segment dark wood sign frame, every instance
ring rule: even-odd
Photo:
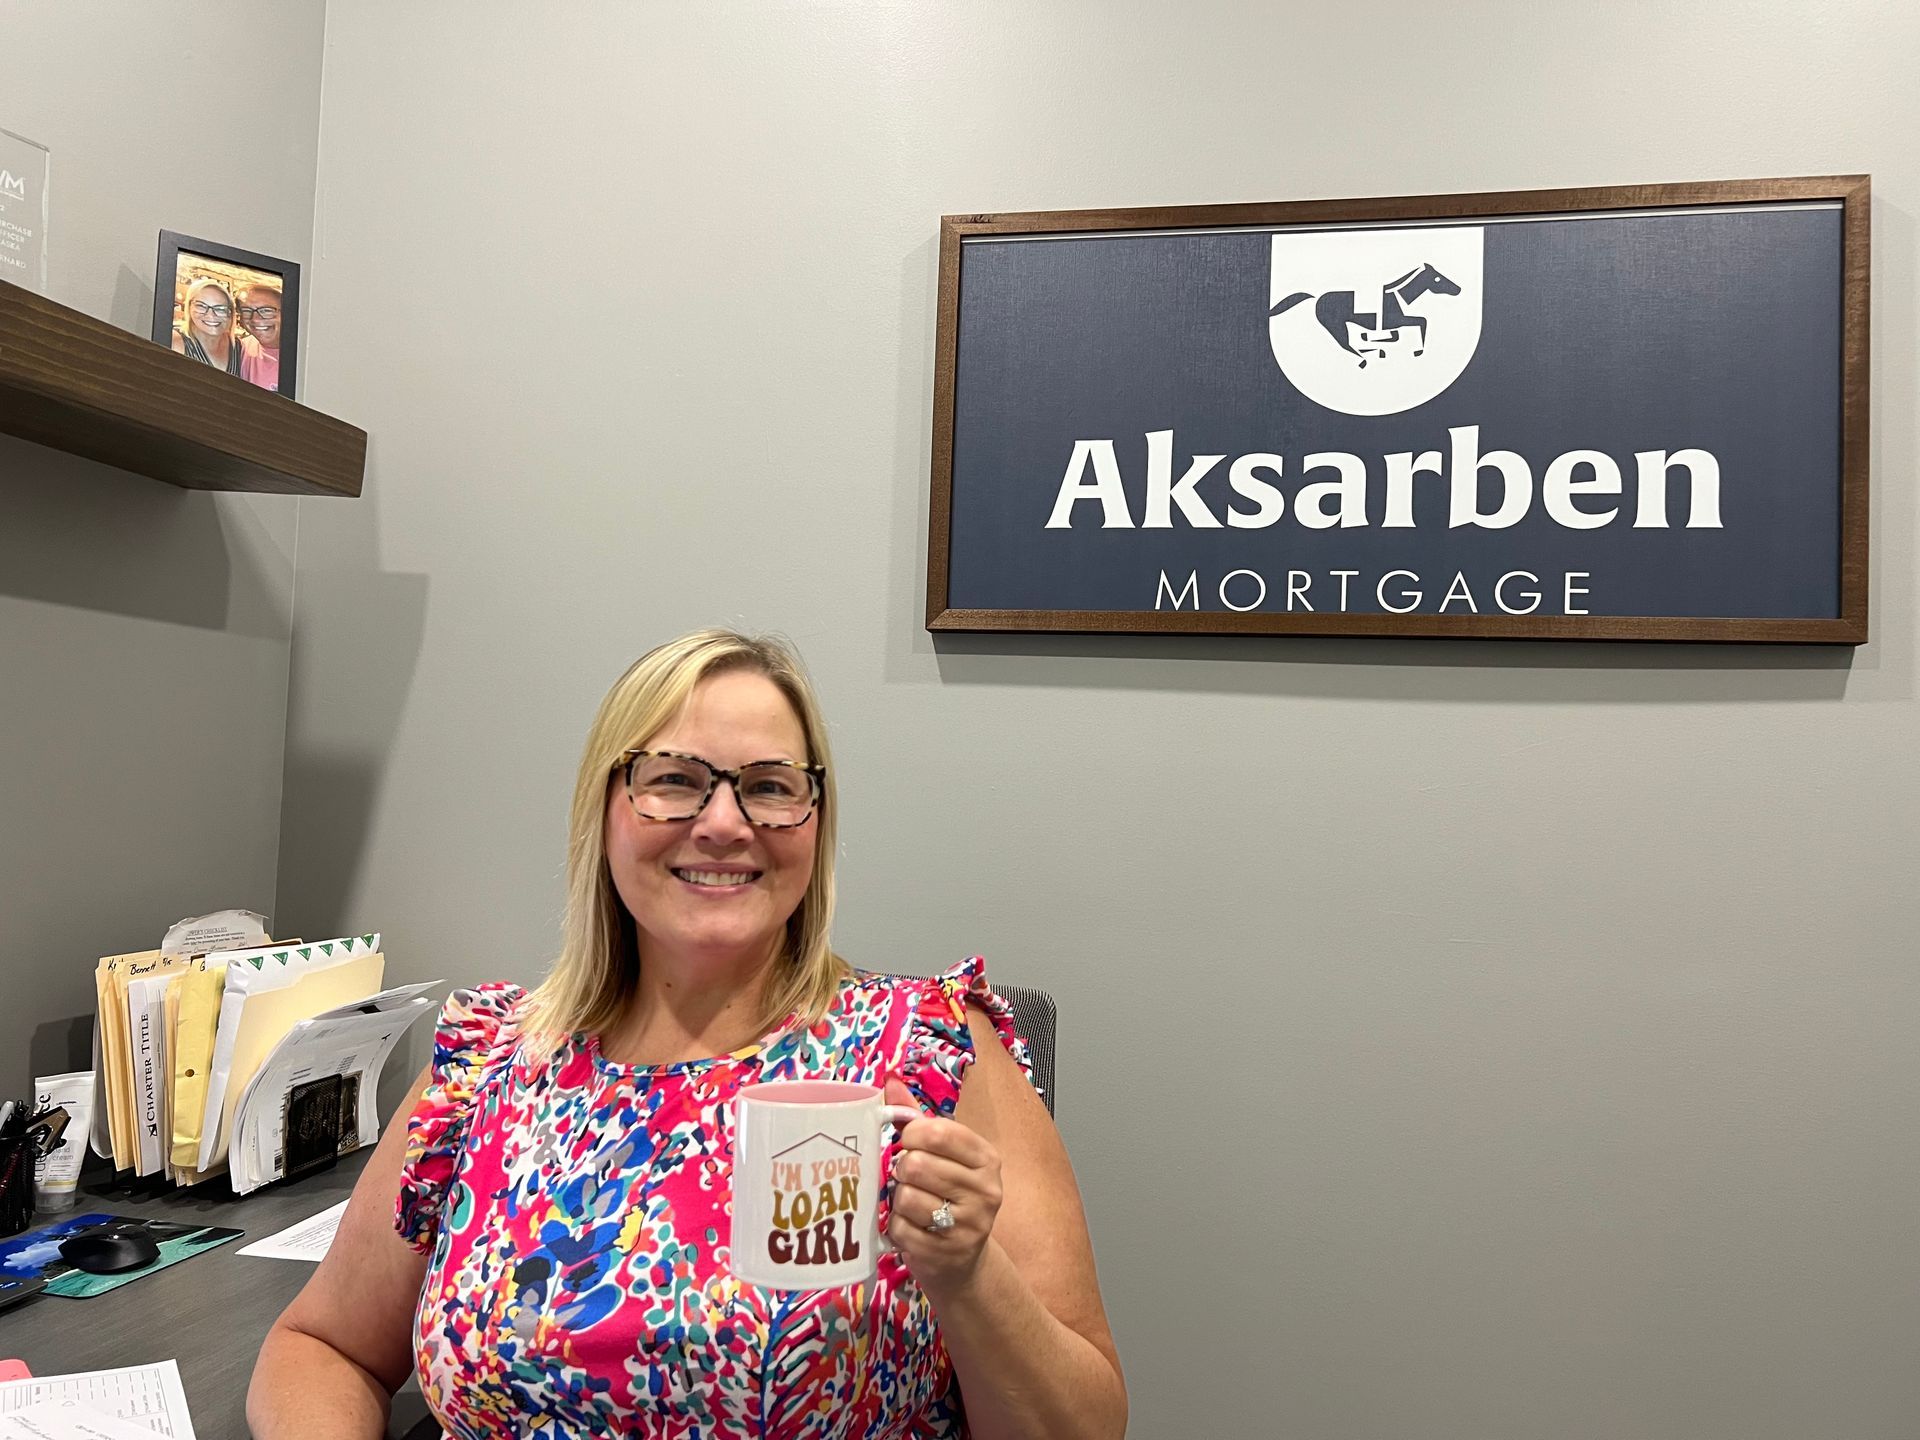
[[[944,216],[941,226],[926,614],[928,631],[1356,635],[1859,644],[1868,639],[1870,176],[1841,175],[1410,197]],[[955,608],[948,600],[961,248],[968,237],[1417,220],[1451,221],[1471,218],[1797,202],[1839,202],[1842,208],[1841,451],[1840,616],[1832,619],[1767,619],[1698,617],[1421,615],[1168,611],[1064,611]]]

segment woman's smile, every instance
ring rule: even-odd
[[[766,872],[755,869],[744,870],[684,867],[668,867],[674,876],[692,889],[723,896],[743,892]]]

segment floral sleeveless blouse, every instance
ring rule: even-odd
[[[557,1051],[521,1046],[517,1017],[526,992],[503,982],[454,993],[440,1014],[429,1093],[410,1121],[396,1217],[398,1231],[430,1259],[413,1330],[418,1378],[436,1418],[455,1440],[559,1440],[598,1435],[668,1440],[943,1440],[968,1434],[957,1386],[928,1301],[898,1257],[884,1252],[872,1283],[810,1292],[773,1292],[735,1280],[728,1259],[734,1095],[742,1085],[769,1080],[828,1078],[879,1085],[899,1077],[927,1109],[951,1117],[973,1050],[964,1008],[976,1002],[1031,1080],[1027,1051],[977,957],[931,980],[863,975],[845,984],[826,1018],[806,1031],[783,1031],[732,1055],[653,1068],[615,1064],[600,1053],[596,1037],[576,1035]]]

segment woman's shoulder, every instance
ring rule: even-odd
[[[941,976],[924,976],[849,967],[825,1013],[804,1032],[807,1039],[856,1049],[877,1042],[891,1051],[925,1025],[928,1014],[945,1014],[948,1008],[941,991]]]
[[[866,1000],[906,1004],[916,1008],[928,1006],[957,1014],[968,995],[982,999],[993,994],[987,980],[984,957],[974,955],[947,969],[930,975],[923,975],[856,969],[842,990]]]
[[[506,1024],[518,1022],[531,995],[521,984],[503,980],[495,980],[453,989],[441,1009],[442,1022],[450,1020],[480,1028],[497,1029]]]
[[[530,994],[523,986],[507,981],[489,981],[470,987],[456,988],[442,1005],[435,1028],[434,1067],[436,1073],[470,1068],[511,1047],[519,1035]]]
[[[435,1032],[429,1082],[409,1117],[396,1210],[396,1225],[401,1235],[423,1253],[428,1252],[438,1228],[441,1209],[474,1113],[476,1093],[502,1071],[499,1062],[514,1054],[527,991],[512,982],[494,981],[454,990],[443,1004]]]
[[[834,1009],[847,1017],[885,1013],[906,1017],[918,1013],[931,1004],[941,1009],[943,975],[922,975],[854,969],[843,983]]]
[[[975,954],[943,971],[925,976],[859,971],[843,990],[842,1003],[849,1015],[885,1018],[884,1030],[897,1037],[905,1079],[946,1114],[957,1098],[961,1078],[975,1058],[968,1009],[980,1010],[1024,1071],[1031,1073],[1026,1042],[1016,1033],[1011,1005],[990,986],[983,957]]]

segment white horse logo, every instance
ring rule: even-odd
[[[1280,369],[1299,391],[1322,406],[1352,415],[1396,414],[1435,398],[1458,378],[1476,350],[1481,329],[1484,229],[1463,227],[1282,232],[1272,235],[1269,340]]]

